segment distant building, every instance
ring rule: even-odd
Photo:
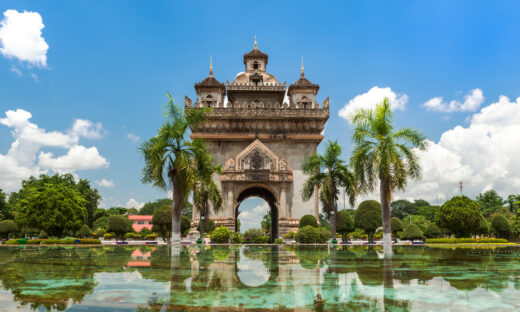
[[[132,227],[136,232],[140,232],[143,228],[146,228],[150,230],[152,229],[152,215],[128,215],[128,219],[132,221],[133,222]]]

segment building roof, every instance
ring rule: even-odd
[[[302,71],[300,78],[294,83],[290,85],[288,90],[289,94],[291,94],[293,90],[300,89],[314,89],[314,92],[317,92],[319,89],[319,85],[313,83],[306,78],[304,72]]]
[[[153,217],[152,215],[128,215],[128,219],[130,220],[143,221],[151,221]]]
[[[256,36],[255,35],[254,49],[249,52],[244,54],[244,64],[246,64],[247,59],[252,58],[257,58],[264,59],[265,61],[265,65],[267,65],[268,61],[268,54],[264,53],[258,49]]]
[[[197,91],[201,88],[219,88],[225,89],[225,85],[213,77],[212,73],[210,73],[210,76],[209,76],[200,82],[195,84],[195,88]]]

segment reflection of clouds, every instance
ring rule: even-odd
[[[269,280],[270,275],[269,271],[265,266],[262,261],[258,260],[252,260],[248,258],[243,254],[243,250],[241,250],[240,260],[237,264],[238,270],[238,277],[242,283],[248,286],[255,287],[259,286],[263,284]]]
[[[270,209],[267,203],[263,200],[259,198],[250,198],[243,201],[239,208],[240,212],[238,219],[240,220],[241,224],[240,228],[241,232],[243,232],[251,228],[260,228],[262,219],[264,215],[268,213]]]

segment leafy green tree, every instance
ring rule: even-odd
[[[211,233],[216,227],[216,225],[214,221],[210,219],[208,220],[206,220],[206,226],[203,228],[207,231],[205,232]],[[197,228],[201,233],[201,223],[199,222],[198,226],[197,224]]]
[[[0,237],[4,238],[8,238],[9,234],[17,231],[18,230],[16,224],[11,220],[2,220],[4,221],[0,221]]]
[[[355,199],[357,194],[357,188],[354,175],[350,172],[342,159],[340,159],[341,153],[341,148],[337,141],[328,141],[326,145],[324,154],[315,154],[311,155],[304,160],[303,171],[308,177],[304,184],[302,195],[304,201],[308,201],[314,195],[315,189],[318,189],[321,202],[323,203],[323,210],[329,218],[332,237],[336,237],[336,225],[337,201],[340,189],[343,188],[348,196],[350,205],[354,206]]]
[[[125,234],[128,232],[132,232],[132,224],[130,220],[125,216],[121,215],[112,215],[108,217],[108,232],[113,232],[116,236],[116,240],[124,240]]]
[[[438,237],[441,233],[441,231],[438,226],[434,223],[433,222],[429,224],[428,225],[424,234],[428,237],[430,238],[434,238]]]
[[[61,236],[66,233],[75,233],[86,221],[86,215],[85,200],[76,188],[70,185],[63,183],[59,183],[55,184],[51,183],[36,183],[30,186],[26,184],[19,193],[21,195],[16,202],[16,209],[19,213],[16,217],[16,223],[25,227],[43,230],[52,236]]]
[[[102,217],[108,217],[109,215],[109,214],[106,209],[98,208],[97,208],[94,214],[94,220],[96,220]]]
[[[265,234],[270,235],[271,231],[271,215],[268,213],[264,215],[261,222],[261,227]]]
[[[464,196],[455,196],[441,206],[436,216],[435,223],[441,228],[447,228],[457,237],[467,237],[476,232],[477,232],[480,226],[481,214],[479,204]]]
[[[222,196],[218,187],[212,178],[214,174],[220,174],[222,170],[220,165],[214,166],[211,154],[207,153],[202,153],[195,159],[196,175],[196,182],[193,194],[193,202],[199,209],[199,213],[202,220],[200,228],[200,239],[203,239],[204,235],[204,230],[208,223],[210,207],[212,207],[214,212],[217,213],[222,209]]]
[[[16,203],[26,196],[26,190],[30,188],[36,188],[43,187],[46,185],[63,185],[76,191],[77,191],[84,200],[84,204],[83,205],[86,211],[86,219],[85,221],[90,227],[95,219],[94,215],[100,201],[101,197],[96,189],[92,188],[89,181],[84,179],[81,179],[77,182],[72,174],[67,174],[59,175],[61,174],[47,175],[43,174],[38,177],[32,176],[22,182],[22,187],[18,192],[12,193],[9,199],[12,208],[20,207]]]
[[[231,232],[228,228],[224,226],[221,226],[217,228],[211,233],[211,242],[218,243],[229,243],[230,238],[231,236]]]
[[[5,219],[12,219],[13,217],[10,207],[6,199],[6,194],[1,188],[0,191],[0,220]]]
[[[375,111],[363,109],[358,110],[351,119],[355,126],[353,137],[355,145],[351,159],[351,164],[362,189],[372,191],[378,185],[377,180],[379,180],[380,195],[383,224],[383,241],[385,258],[392,255],[391,240],[390,204],[393,192],[400,190],[405,190],[409,178],[418,179],[421,174],[420,162],[413,148],[425,151],[426,147],[425,137],[414,129],[408,128],[394,130],[393,124],[393,116],[388,98],[385,98],[382,103],[377,105]]]
[[[410,239],[408,240],[423,239],[424,237],[423,232],[420,230],[418,226],[412,223],[413,224],[410,224],[406,225],[401,236],[402,239]]]
[[[520,201],[520,194],[510,194],[505,201],[507,204],[511,213],[516,213],[516,211],[517,207],[516,207],[515,203]]]
[[[92,227],[95,220],[95,213],[102,198],[99,193],[97,189],[91,187],[90,182],[85,179],[80,179],[76,186],[77,190],[78,190],[85,200],[85,206],[87,214],[87,220],[86,220],[88,227]]]
[[[356,228],[360,228],[364,230],[368,235],[369,241],[373,241],[373,235],[378,227],[380,227],[382,223],[381,210],[381,206],[377,201],[373,200],[366,200],[361,203],[358,207],[355,214],[354,220],[354,224]]]
[[[143,169],[142,178],[142,183],[150,183],[154,186],[166,190],[173,189],[172,218],[172,243],[180,244],[181,230],[181,215],[185,199],[196,183],[197,175],[196,169],[193,165],[193,160],[203,158],[207,152],[201,139],[195,139],[190,141],[186,138],[190,127],[198,124],[204,120],[209,109],[188,109],[185,115],[182,109],[174,104],[172,97],[168,94],[169,99],[167,115],[168,120],[160,127],[158,134],[141,145],[140,149],[144,157],[145,165]]]
[[[301,228],[308,225],[315,227],[318,227],[318,224],[316,218],[312,215],[304,215],[299,221],[299,228]]]
[[[142,208],[139,211],[139,215],[153,215],[154,211],[158,208],[164,206],[171,206],[172,204],[172,199],[166,198],[162,198],[164,199],[158,199],[152,202],[148,202],[144,204]]]
[[[172,224],[171,220],[172,218],[172,214],[171,210],[169,206],[164,206],[159,208],[155,209],[152,219],[152,225],[153,223],[152,231],[157,232],[164,240],[169,242],[169,234],[172,228]],[[181,230],[182,233],[182,227]]]
[[[431,206],[427,205],[425,206],[419,206],[416,211],[417,215],[424,216],[428,221],[433,222],[435,221],[435,216],[438,210],[439,210],[439,206]]]
[[[98,229],[100,228],[106,230],[108,229],[108,218],[106,215],[95,220],[93,224],[93,228]]]
[[[83,238],[90,238],[92,233],[90,228],[85,223],[76,234],[78,237]]]
[[[391,216],[396,217],[400,219],[405,219],[408,215],[415,214],[416,212],[416,206],[411,202],[407,200],[401,199],[399,200],[393,201],[390,206],[391,206]]]
[[[260,229],[253,228],[246,230],[243,234],[243,242],[246,243],[253,243],[264,244],[269,242],[269,236],[264,234],[264,232]]]
[[[474,234],[484,235],[488,235],[490,230],[490,225],[485,218],[481,215],[481,217],[478,231]]]
[[[182,235],[186,235],[189,232],[191,224],[191,219],[186,216],[182,215],[181,227],[181,231]]]
[[[124,215],[128,213],[128,209],[124,207],[112,207],[106,210],[108,215],[108,216],[115,215]]]
[[[502,238],[509,238],[511,234],[511,225],[506,217],[502,215],[497,215],[492,218],[491,223],[491,229],[492,231],[497,237]]]
[[[496,212],[503,206],[504,200],[499,196],[495,190],[492,189],[478,195],[476,199],[484,216],[487,217]]]
[[[342,239],[343,241],[347,241],[347,234],[355,230],[354,225],[354,221],[350,213],[346,210],[340,210],[338,213],[337,220],[337,224],[336,228],[338,233],[342,234]]]
[[[133,215],[137,215],[139,211],[137,208],[133,207],[127,209],[128,213],[128,214]]]
[[[403,231],[403,225],[402,221],[398,218],[396,217],[392,217],[391,220],[391,225],[392,233],[394,236],[394,240],[397,244],[397,233]]]

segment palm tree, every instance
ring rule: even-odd
[[[169,100],[165,114],[168,120],[162,124],[157,135],[142,144],[139,148],[144,157],[145,165],[142,172],[142,182],[151,184],[165,190],[173,190],[172,215],[172,244],[179,244],[181,235],[181,214],[184,201],[187,195],[194,187],[197,175],[196,169],[193,165],[193,160],[203,158],[207,153],[204,148],[203,141],[199,139],[189,140],[187,136],[190,125],[198,124],[203,121],[208,111],[207,109],[193,109],[184,114],[182,110],[174,104],[171,95],[167,93]]]
[[[195,186],[193,197],[194,203],[199,209],[201,219],[200,222],[200,239],[202,240],[204,236],[204,227],[206,226],[209,212],[210,204],[213,208],[213,211],[216,212],[220,211],[222,207],[222,198],[221,193],[211,176],[215,173],[220,174],[222,170],[220,165],[214,166],[212,156],[208,153],[196,163],[197,173],[197,182]]]
[[[351,165],[361,188],[365,191],[373,191],[379,180],[383,227],[384,256],[391,256],[392,252],[391,245],[391,226],[390,203],[393,191],[404,190],[407,184],[408,178],[418,179],[422,173],[418,157],[413,149],[426,150],[425,136],[413,129],[409,128],[394,130],[392,123],[393,118],[388,99],[386,97],[382,103],[378,104],[375,111],[363,109],[357,110],[352,118],[355,128],[353,138],[355,145],[351,159]]]
[[[303,185],[302,196],[304,201],[308,201],[314,194],[316,188],[318,188],[320,199],[323,205],[323,210],[329,218],[332,235],[333,240],[336,236],[336,225],[337,201],[340,189],[344,188],[349,198],[349,202],[353,207],[357,193],[357,189],[353,173],[349,171],[343,160],[340,159],[341,149],[337,141],[328,141],[324,154],[320,154],[316,153],[306,158],[303,164],[303,172],[309,176]]]

